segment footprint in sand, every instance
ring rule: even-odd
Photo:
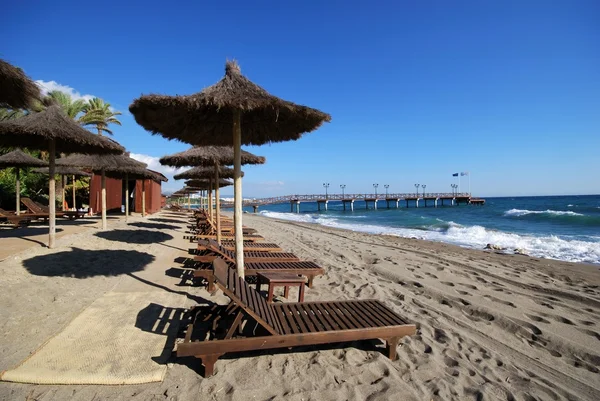
[[[591,321],[584,320],[580,320],[579,322],[584,325],[586,326],[590,326],[595,325],[595,323]]]
[[[540,316],[524,313],[525,316],[530,319],[536,322],[545,323],[549,323],[551,322],[547,320]]]
[[[471,296],[471,294],[465,291],[459,290],[454,290],[459,294],[465,296]]]
[[[461,283],[457,283],[462,286],[473,290],[477,290],[479,288],[474,285]]]
[[[455,284],[451,282],[443,281],[441,283],[448,286],[453,287],[455,286]]]
[[[600,341],[600,334],[592,330],[584,329],[580,329],[581,332],[585,334],[589,335],[596,338],[596,339]]]

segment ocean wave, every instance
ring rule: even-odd
[[[573,262],[600,264],[600,242],[588,241],[577,239],[564,239],[553,235],[545,236],[521,235],[488,229],[482,226],[465,226],[452,222],[439,221],[439,226],[447,226],[443,229],[404,228],[342,222],[336,218],[306,214],[282,213],[262,211],[261,214],[268,217],[307,223],[312,223],[332,227],[373,234],[395,235],[401,237],[414,238],[449,243],[469,248],[483,249],[489,242],[511,251],[518,248],[524,250],[526,254],[536,257],[547,258]]]
[[[528,210],[514,209],[510,209],[503,214],[506,216],[511,216],[518,217],[533,214],[537,215],[542,214],[557,216],[585,216],[584,214],[578,213],[571,211],[557,211],[553,210],[537,211]]]

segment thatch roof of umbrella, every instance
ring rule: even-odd
[[[286,101],[274,96],[242,75],[238,64],[234,61],[227,61],[225,69],[225,76],[218,82],[195,94],[183,96],[171,96],[151,94],[142,96],[134,101],[129,108],[137,123],[154,134],[160,134],[169,139],[178,139],[191,144],[200,145],[206,144],[232,146],[234,111],[241,111],[242,144],[260,145],[267,143],[299,139],[303,133],[315,130],[323,123],[331,121],[331,116],[316,109]]]
[[[205,178],[207,179],[215,177],[215,167],[195,167],[188,170],[182,172],[173,176],[177,180],[182,179],[190,179]],[[234,170],[230,168],[221,166],[219,169],[219,177],[224,178],[233,178],[234,174]],[[243,177],[243,171],[242,174]]]
[[[68,153],[122,153],[125,149],[114,141],[102,136],[92,134],[66,115],[58,106],[54,105],[39,113],[32,113],[17,119],[0,122],[0,142],[4,146],[21,146],[44,150],[49,148],[48,141],[55,138],[57,151]]]
[[[92,174],[81,170],[74,167],[66,166],[57,166],[55,169],[55,174],[62,175],[66,175],[73,176],[71,175],[90,177]],[[47,175],[49,174],[49,169],[50,168],[46,167],[39,168],[33,169],[34,172]]]
[[[185,186],[192,187],[202,189],[209,189],[209,180],[207,179],[192,179],[184,182]],[[230,180],[220,179],[219,182],[219,186],[220,188],[228,186],[233,185],[233,184]],[[214,182],[213,185],[214,187]]]
[[[168,178],[161,173],[153,170],[147,169],[148,171],[156,175],[155,181],[160,182],[167,182],[168,180]]]
[[[21,69],[10,64],[5,61],[0,59],[0,107],[5,107],[15,109],[26,109],[31,107],[35,101],[41,99],[41,93],[40,89]]]
[[[194,166],[202,166],[227,165],[233,165],[234,161],[234,152],[232,147],[228,146],[202,146],[200,147],[193,147],[185,151],[162,157],[159,161],[163,165],[175,167]],[[266,160],[265,157],[253,155],[252,153],[242,150],[241,153],[241,164],[264,164]]]
[[[48,166],[48,163],[40,159],[34,157],[26,153],[19,149],[15,150],[0,156],[0,168],[11,167],[37,167]]]
[[[120,178],[126,174],[138,174],[143,175],[147,174],[147,179],[155,176],[147,170],[147,165],[130,157],[125,154],[113,155],[94,155],[72,154],[56,160],[57,166],[71,166],[89,169],[96,173],[100,173],[103,169],[106,175],[110,177],[118,176]]]

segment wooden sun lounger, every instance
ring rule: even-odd
[[[27,207],[28,211],[28,215],[33,216],[37,216],[37,218],[42,218],[46,220],[49,218],[49,207],[45,206],[33,201],[29,198],[21,198],[21,202]],[[86,213],[81,211],[56,211],[56,217],[65,217],[72,220],[84,217]]]
[[[299,274],[307,277],[307,286],[311,289],[315,277],[320,276],[324,274],[324,269],[320,266],[313,262],[307,261],[274,261],[260,260],[262,261],[248,262],[244,261],[244,270],[246,276],[255,276],[260,272],[275,272]],[[204,278],[208,283],[207,291],[214,292],[214,285],[215,277],[212,263],[198,263],[192,275],[196,278]],[[227,262],[235,267],[235,259],[226,258]]]
[[[27,225],[31,222],[31,218],[28,216],[23,214],[19,215],[16,215],[15,212],[7,211],[3,209],[0,209],[0,220],[5,220],[15,228],[22,226]]]
[[[374,339],[385,340],[387,356],[394,361],[397,357],[397,344],[402,337],[416,334],[416,326],[408,322],[381,302],[376,300],[364,300],[268,304],[263,296],[237,275],[236,269],[229,269],[224,260],[218,259],[214,262],[216,282],[225,295],[231,299],[231,303],[219,313],[219,306],[214,306],[208,315],[199,307],[187,328],[184,342],[177,345],[177,357],[195,356],[201,359],[205,369],[204,376],[212,376],[217,359],[227,353],[324,344],[329,344]],[[247,328],[257,326],[255,331],[250,333]]]
[[[251,251],[274,252],[280,252],[284,250],[278,245],[274,243],[244,241],[243,246],[245,250]],[[222,249],[235,251],[235,243],[230,240],[223,240],[221,243]],[[197,250],[206,250],[206,240],[199,240]]]
[[[244,250],[244,263],[263,262],[279,262],[298,261],[300,260],[295,254],[286,252],[270,252],[260,251]],[[205,241],[207,254],[195,256],[194,261],[202,263],[211,263],[219,256],[230,262],[235,262],[235,251],[225,249],[213,240]]]

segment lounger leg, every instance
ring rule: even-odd
[[[287,299],[289,295],[289,286],[284,286],[284,298],[286,298]]]
[[[312,289],[313,283],[314,276],[310,275],[312,276],[308,276],[308,281],[307,285],[310,289],[311,287]]]
[[[222,354],[211,354],[207,355],[202,355],[196,356],[201,359],[205,369],[204,370],[204,377],[209,377],[213,375],[214,371],[214,366],[216,362],[218,359]]]
[[[397,348],[400,337],[393,337],[391,338],[386,339],[386,349],[389,359],[393,361],[397,359]]]

